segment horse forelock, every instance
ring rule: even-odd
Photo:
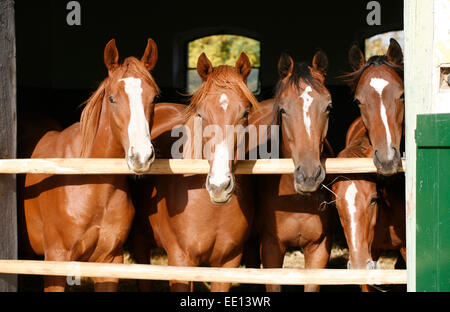
[[[403,65],[399,65],[389,62],[385,55],[377,55],[371,57],[361,68],[357,70],[340,76],[339,78],[345,80],[349,84],[352,89],[352,92],[355,92],[359,82],[362,76],[368,69],[381,66],[386,66],[394,70],[395,72],[401,79],[403,82],[404,70]]]
[[[320,93],[328,92],[325,83],[325,78],[319,71],[315,70],[305,62],[295,63],[293,71],[291,75],[287,80],[283,82],[283,79],[279,79],[278,83],[276,84],[275,91],[275,106],[273,119],[271,125],[279,125],[281,120],[279,110],[279,100],[282,93],[289,87],[294,88],[299,92],[301,91],[301,87],[300,87],[302,83],[311,86],[315,90]]]
[[[194,113],[198,110],[201,105],[204,105],[206,96],[216,89],[227,90],[233,90],[242,96],[251,103],[252,108],[258,108],[258,101],[254,95],[249,89],[246,83],[239,74],[235,70],[233,66],[222,65],[215,68],[211,74],[207,78],[191,96],[190,103],[185,112],[185,121],[191,118]]]

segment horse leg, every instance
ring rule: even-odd
[[[137,263],[142,264],[150,264],[151,249],[151,245],[146,236],[141,233],[141,232],[137,230],[133,233],[132,240],[132,246],[135,259]],[[152,281],[148,280],[138,280],[138,287],[141,292],[150,292],[152,289]]]
[[[117,278],[94,278],[94,288],[95,292],[117,292],[118,288],[119,279]],[[111,261],[105,260],[101,262],[108,263],[123,263],[123,253],[121,252],[120,254],[113,257]]]
[[[67,278],[66,276],[44,276],[44,292],[64,292],[66,284]],[[53,250],[45,250],[45,261],[70,261],[68,254],[66,251],[51,249]]]
[[[213,262],[212,266],[216,267],[229,268],[238,268],[242,257],[242,253],[240,253],[230,260],[220,265],[215,265]],[[231,283],[212,282],[211,285],[211,292],[227,292],[229,291],[231,287]]]
[[[320,269],[325,268],[328,263],[331,249],[331,240],[326,235],[325,238],[318,244],[315,243],[307,245],[304,249],[305,269]],[[304,292],[318,292],[320,289],[320,285],[315,285],[309,284],[304,286]]]
[[[168,258],[168,266],[192,266],[194,267],[199,265],[197,262],[190,258],[181,250],[167,250]],[[171,280],[169,283],[171,292],[186,292],[193,291],[193,282],[186,281]]]
[[[282,268],[285,252],[285,246],[279,242],[278,238],[274,237],[265,236],[261,242],[261,259],[263,268]],[[281,292],[281,285],[267,284],[265,289],[269,292]]]

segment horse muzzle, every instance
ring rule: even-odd
[[[206,181],[206,188],[210,196],[211,202],[217,204],[225,204],[231,201],[235,185],[234,179],[232,174],[228,173],[225,179],[218,181],[211,178],[211,174],[208,174]]]
[[[298,166],[294,172],[294,187],[296,192],[303,195],[309,193],[315,192],[319,187],[325,178],[325,171],[322,165],[318,165],[309,173],[304,166]]]
[[[129,152],[126,158],[129,169],[135,172],[136,173],[143,173],[149,170],[151,165],[153,162],[155,158],[155,154],[153,146],[150,146],[150,148],[148,152],[135,152],[133,147],[131,147]]]
[[[374,164],[377,169],[377,173],[386,176],[390,176],[396,174],[401,167],[401,160],[399,151],[396,147],[392,147],[389,155],[385,152],[379,149],[374,150],[373,158]]]
[[[375,270],[377,267],[377,261],[376,261],[371,260],[367,261],[366,265],[366,269],[369,270]],[[352,269],[352,266],[349,260],[347,263],[347,269]]]

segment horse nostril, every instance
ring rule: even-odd
[[[297,183],[301,183],[304,182],[305,178],[305,177],[302,171],[300,166],[298,166],[295,171],[294,174],[295,180]]]
[[[149,160],[150,160],[154,158],[155,156],[154,148],[153,147],[150,149]]]
[[[227,191],[231,189],[232,185],[232,178],[233,177],[229,176],[229,179],[227,184],[226,185],[225,190],[227,190]]]
[[[319,165],[315,170],[314,179],[317,180],[318,180],[322,172],[322,167]]]

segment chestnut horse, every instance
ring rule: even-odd
[[[399,174],[388,179],[368,174],[353,174],[339,177],[337,182],[333,184],[332,189],[336,196],[336,205],[349,249],[349,261],[347,267],[353,269],[376,269],[376,263],[382,250],[400,250],[402,257],[406,262],[406,248],[404,178]],[[343,158],[356,157],[372,157],[374,149],[371,145],[368,136],[367,131],[360,116],[353,122],[348,131],[346,141],[346,148],[337,156]],[[362,291],[369,291],[370,287],[362,284]]]
[[[336,205],[341,221],[350,251],[350,260],[347,267],[358,269],[376,269],[376,263],[372,259],[378,259],[381,250],[388,249],[400,249],[403,258],[406,258],[405,229],[405,202],[404,175],[396,174],[401,167],[400,146],[403,135],[404,106],[403,95],[403,56],[400,45],[392,38],[386,56],[373,56],[366,63],[363,53],[355,43],[349,51],[349,60],[354,72],[346,75],[355,90],[355,99],[360,108],[361,116],[353,122],[347,133],[346,140],[346,148],[340,153],[338,157],[372,157],[379,176],[375,177],[367,174],[357,175],[348,175],[333,185],[333,189],[336,196]],[[362,285],[364,292],[371,289],[366,285]]]
[[[283,53],[278,64],[279,78],[271,118],[281,126],[280,157],[293,159],[295,167],[295,174],[271,175],[261,176],[258,183],[257,206],[255,217],[255,232],[260,245],[260,257],[264,268],[282,268],[286,247],[303,247],[305,258],[305,268],[323,268],[327,265],[331,248],[334,215],[331,209],[320,209],[322,203],[327,201],[329,196],[328,191],[318,190],[325,177],[325,170],[321,161],[322,148],[327,133],[329,113],[331,106],[331,96],[324,84],[328,61],[324,52],[318,51],[313,58],[312,67],[304,63],[295,63],[290,55]],[[281,291],[280,285],[266,285],[267,291]],[[305,291],[319,291],[319,285],[305,285]],[[261,122],[264,118],[257,116],[251,121]],[[270,106],[270,100],[263,103]]]
[[[355,43],[349,51],[349,60],[354,72],[343,76],[349,80],[355,91],[355,101],[359,106],[363,123],[368,130],[368,134],[371,144],[374,148],[373,160],[379,174],[387,176],[397,173],[401,166],[400,146],[403,133],[404,109],[403,95],[404,91],[403,80],[403,56],[401,48],[395,39],[391,39],[389,47],[385,56],[373,56],[366,63],[364,55]]]
[[[210,173],[206,175],[171,175],[157,176],[141,181],[136,189],[136,213],[133,243],[136,260],[140,263],[148,263],[152,244],[162,248],[167,252],[169,265],[180,266],[194,266],[207,265],[215,267],[238,267],[253,218],[253,207],[251,185],[246,176],[234,176],[233,169],[237,154],[235,150],[243,137],[236,138],[230,142],[222,138],[206,142],[212,126],[214,134],[226,133],[226,126],[247,126],[249,113],[252,108],[257,106],[257,100],[249,90],[246,83],[251,67],[248,57],[242,52],[234,67],[222,65],[214,68],[204,53],[198,58],[197,71],[203,81],[199,88],[194,94],[188,107],[184,111],[180,105],[164,103],[162,108],[155,111],[155,120],[163,117],[157,114],[172,114],[166,120],[171,126],[176,124],[172,120],[184,120],[185,138],[182,154],[185,159],[197,157],[206,157],[204,153],[196,156],[195,137],[200,134],[201,146],[211,146]],[[192,284],[187,281],[170,281],[171,291],[188,291]],[[163,155],[168,153],[174,139],[164,138],[157,147]],[[229,291],[230,283],[212,283],[210,291]],[[158,131],[163,133],[168,124],[163,124]]]
[[[123,245],[129,232],[134,214],[126,175],[57,175],[27,174],[24,193],[25,201],[24,206],[28,235],[32,249],[38,255],[44,255],[46,261],[81,261],[115,263],[123,263]],[[149,71],[157,62],[157,47],[153,40],[149,38],[143,57],[139,60],[130,56],[120,63],[114,38],[106,46],[104,52],[104,61],[108,71],[108,76],[89,99],[82,113],[80,122],[72,125],[61,132],[53,131],[49,132],[39,141],[32,154],[32,158],[69,158],[73,157],[100,158],[126,158],[130,170],[139,173],[148,170],[155,156],[150,137],[149,125],[153,117],[153,100],[160,91]],[[66,281],[65,277],[45,276],[45,291],[64,291]],[[110,278],[95,278],[95,291],[117,290],[118,279]]]

